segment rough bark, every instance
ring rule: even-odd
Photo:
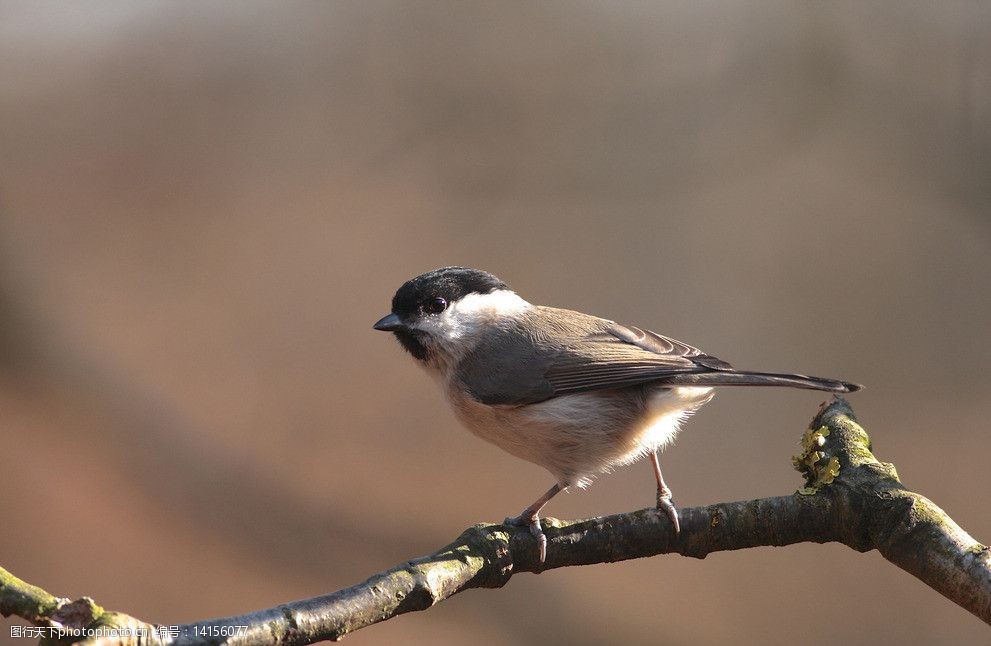
[[[802,450],[793,463],[805,478],[805,485],[792,495],[680,509],[681,534],[675,535],[664,513],[650,509],[579,521],[543,520],[549,546],[546,563],[539,563],[536,541],[526,529],[494,524],[479,524],[464,531],[455,541],[429,555],[403,563],[360,584],[333,593],[235,617],[209,620],[176,627],[154,626],[120,613],[105,611],[88,598],[72,601],[57,598],[0,569],[0,614],[17,615],[46,630],[44,641],[110,644],[307,644],[322,640],[337,640],[356,630],[407,612],[423,610],[468,588],[502,588],[514,574],[675,553],[702,559],[711,552],[806,542],[840,542],[861,552],[876,549],[887,559],[991,625],[991,549],[973,539],[929,499],[902,486],[893,465],[876,460],[866,433],[857,423],[848,402],[838,398],[821,409],[802,438]],[[59,629],[88,629],[78,639],[58,634]],[[128,634],[114,634],[113,628],[128,629]]]

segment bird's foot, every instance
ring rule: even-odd
[[[523,526],[528,527],[531,534],[536,538],[539,550],[539,559],[540,563],[544,563],[546,559],[547,547],[547,538],[542,529],[539,518],[535,515],[530,515],[522,514],[519,516],[505,518],[504,525]]]
[[[677,509],[673,503],[672,497],[670,491],[664,492],[659,491],[657,497],[656,504],[656,508],[664,512],[671,522],[674,528],[676,534],[680,534],[680,526]]]

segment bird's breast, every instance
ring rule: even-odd
[[[711,397],[711,389],[699,388],[660,389],[639,387],[611,390],[600,390],[555,397],[542,402],[521,406],[494,406],[480,403],[458,387],[447,387],[448,399],[457,417],[472,433],[517,457],[545,467],[564,485],[587,483],[592,475],[632,461],[648,452],[661,447],[672,439],[680,422]]]

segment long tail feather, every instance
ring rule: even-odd
[[[682,385],[715,386],[764,386],[791,387],[839,393],[849,393],[863,389],[862,385],[837,380],[804,375],[738,371],[714,371],[703,373],[691,373],[674,376],[666,381],[673,384]]]

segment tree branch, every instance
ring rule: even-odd
[[[454,542],[425,557],[413,559],[345,590],[244,615],[173,627],[153,626],[123,614],[105,611],[88,598],[72,601],[57,598],[0,569],[0,613],[17,615],[51,631],[43,634],[73,642],[71,630],[87,630],[74,639],[91,643],[162,644],[307,644],[322,640],[336,640],[356,630],[407,612],[423,610],[468,588],[501,588],[517,572],[538,572],[561,567],[618,561],[669,553],[702,558],[711,552],[806,542],[840,542],[860,551],[878,550],[885,558],[991,625],[991,549],[973,539],[930,500],[903,487],[893,465],[876,460],[866,433],[857,423],[847,402],[838,398],[821,409],[802,438],[802,452],[794,458],[795,467],[805,476],[806,484],[793,495],[680,509],[681,533],[676,536],[663,513],[650,509],[580,521],[543,520],[548,542],[547,563],[539,563],[536,541],[526,529],[500,525],[477,525],[466,530]],[[113,633],[112,629],[130,629],[128,634]]]

